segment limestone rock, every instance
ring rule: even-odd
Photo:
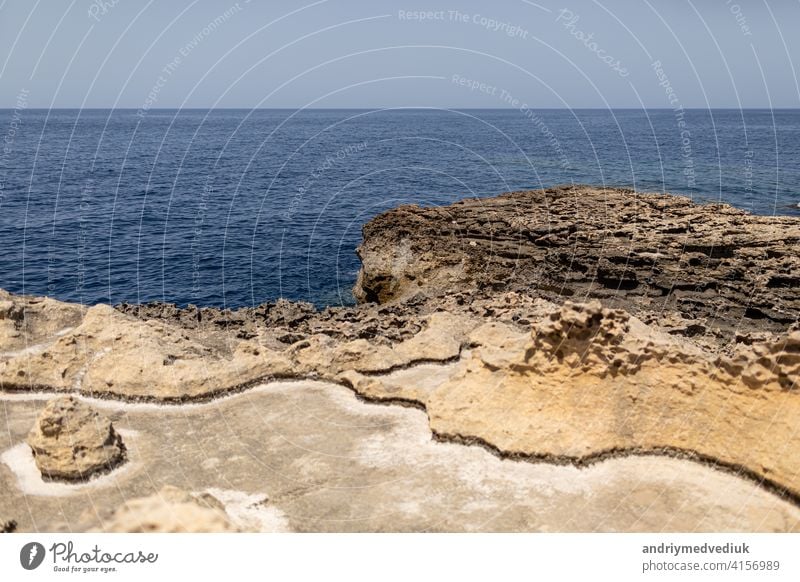
[[[462,370],[430,394],[427,405],[432,430],[441,436],[487,443],[505,454],[582,463],[620,452],[665,452],[702,458],[772,484],[797,496],[800,492],[800,457],[794,440],[795,420],[800,414],[800,398],[785,386],[795,386],[798,378],[794,338],[755,348],[761,359],[747,360],[739,367],[716,360],[623,314],[591,305],[568,305],[534,328],[527,347],[505,355],[509,365],[498,368],[496,353],[488,361],[483,351],[497,351],[497,347],[476,348]]]
[[[110,421],[85,404],[72,397],[62,397],[51,400],[41,413],[29,435],[28,443],[32,450],[36,464],[45,479],[72,481],[89,479],[95,473],[108,470],[120,464],[125,458],[126,450],[121,438]]]
[[[316,332],[285,345],[276,340],[275,328],[240,328],[251,338],[225,337],[198,327],[181,328],[181,318],[163,321],[150,319],[142,320],[104,305],[96,305],[86,311],[79,325],[52,338],[45,349],[31,353],[21,353],[0,362],[0,388],[16,391],[54,390],[135,400],[179,402],[212,398],[271,379],[294,378],[335,379],[340,373],[351,370],[369,374],[383,373],[417,363],[450,361],[457,358],[469,332],[482,321],[472,314],[438,310],[426,315],[408,307],[403,314],[380,314],[369,308],[351,318],[355,321],[336,323],[337,333],[322,327],[322,321],[305,323]],[[311,317],[305,308],[292,309],[280,303],[283,307],[284,318]],[[393,331],[384,331],[383,326],[396,326]]]
[[[538,352],[545,352],[559,360],[570,359],[573,366],[580,366],[587,370],[594,368],[606,369],[612,366],[616,368],[623,365],[636,363],[615,359],[618,345],[629,330],[630,317],[625,311],[605,309],[598,300],[585,304],[575,304],[568,301],[533,330],[533,344],[532,349]]]
[[[521,291],[559,303],[564,297],[600,299],[608,307],[620,307],[642,319],[657,319],[673,313],[695,325],[717,327],[729,341],[736,332],[764,330],[783,333],[800,312],[800,219],[794,217],[756,216],[723,204],[696,204],[686,197],[579,186],[567,186],[535,191],[513,192],[492,198],[466,199],[445,207],[400,206],[377,217],[363,227],[364,242],[357,250],[363,264],[353,293],[359,301],[385,303],[401,301],[416,295],[441,296],[456,290],[486,296],[502,291]],[[691,327],[686,333],[697,334],[699,327]]]
[[[408,339],[389,346],[362,339],[345,342],[337,342],[328,336],[315,336],[292,347],[289,351],[294,357],[296,371],[325,378],[335,378],[338,374],[351,370],[365,374],[378,374],[424,362],[444,362],[457,358],[467,334],[477,323],[471,318],[449,313],[435,313],[420,320],[420,332]]]
[[[506,324],[488,321],[469,334],[470,349],[436,386],[420,389],[420,384],[348,372],[340,378],[365,398],[415,403],[427,409],[431,429],[439,439],[481,443],[506,456],[585,464],[612,455],[639,453],[671,454],[705,460],[800,497],[800,451],[794,437],[796,420],[800,415],[800,399],[795,389],[799,378],[797,331],[779,340],[753,344],[733,359],[709,354],[687,341],[651,327],[622,311],[605,309],[596,300],[586,304],[568,303],[533,322],[527,335]]]
[[[12,294],[0,289],[0,363],[23,354],[34,354],[42,351],[62,334],[77,326],[81,322],[86,310],[83,306],[53,300],[49,298],[22,296]]]
[[[742,346],[731,359],[720,358],[719,362],[720,366],[732,375],[739,376],[746,385],[751,388],[761,388],[778,385],[782,390],[795,391],[799,388],[798,383],[800,379],[800,331],[793,331],[787,335],[772,339],[766,339],[748,346]]]
[[[578,186],[506,194],[495,198],[462,201],[445,208],[399,207],[367,223],[359,253],[363,264],[354,293],[363,304],[319,311],[310,305],[283,301],[237,310],[163,304],[83,307],[0,292],[0,390],[77,392],[117,399],[177,403],[210,399],[275,379],[320,379],[344,384],[366,399],[425,407],[432,432],[439,438],[485,445],[501,455],[582,465],[613,455],[648,453],[689,456],[734,471],[800,499],[800,459],[795,428],[800,409],[796,383],[800,372],[800,219],[753,216],[725,205],[699,205],[686,198]]]
[[[101,526],[93,531],[112,533],[128,532],[135,533],[191,533],[214,532],[234,532],[238,530],[231,522],[222,504],[210,494],[194,495],[171,486],[166,486],[157,493],[152,495],[127,501],[115,510],[110,516],[103,520]]]
[[[567,366],[580,371],[601,376],[635,373],[646,363],[652,360],[657,362],[668,361],[672,364],[681,362],[689,366],[700,361],[700,351],[685,343],[681,343],[631,317],[628,313],[622,310],[604,308],[598,300],[583,304],[578,304],[568,301],[535,326],[532,331],[532,344],[526,357],[526,364],[541,372],[546,372],[560,366]]]
[[[78,390],[87,394],[102,394],[131,399],[175,401],[221,394],[261,379],[288,374],[289,361],[255,342],[235,340],[226,350],[196,334],[192,335],[176,326],[154,321],[140,321],[104,305],[97,305],[88,310],[80,325],[59,337],[43,352],[31,354],[21,354],[0,364],[0,385],[6,389],[17,390],[50,389],[60,391]]]

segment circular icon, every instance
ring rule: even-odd
[[[20,562],[23,568],[27,570],[33,570],[40,566],[45,557],[45,549],[43,545],[37,542],[31,542],[24,545],[20,552]]]

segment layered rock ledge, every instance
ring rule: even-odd
[[[85,307],[0,292],[0,391],[10,394],[41,392],[170,404],[207,401],[277,380],[319,380],[347,387],[365,400],[425,408],[431,433],[439,440],[484,446],[501,457],[582,466],[613,457],[650,454],[691,458],[757,482],[800,506],[800,443],[798,439],[800,356],[800,262],[800,219],[781,217],[756,217],[724,205],[697,205],[685,198],[582,187],[566,187],[460,202],[445,208],[400,207],[367,223],[359,253],[363,264],[354,293],[361,305],[317,310],[311,305],[284,301],[236,311],[158,304]]]
[[[800,221],[795,217],[756,216],[724,204],[696,204],[686,197],[569,185],[545,190],[508,193],[494,198],[467,199],[445,207],[404,206],[378,216],[363,228],[364,240],[358,251],[363,264],[354,293],[362,301],[391,302],[419,294],[440,295],[454,289],[487,295],[500,291],[518,291],[554,301],[600,299],[607,305],[620,307],[648,322],[667,325],[686,335],[711,335],[730,341],[740,332],[765,331],[781,332],[797,322],[800,304]]]

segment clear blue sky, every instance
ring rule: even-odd
[[[241,0],[237,2],[201,0],[0,0],[0,107],[12,107],[22,93],[29,107],[124,107],[128,108],[221,107],[516,107],[514,99],[534,107],[800,107],[800,35],[800,0],[668,0],[563,0],[559,2],[515,0],[443,2],[378,0]],[[427,10],[424,20],[413,13]]]

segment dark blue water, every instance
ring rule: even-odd
[[[631,186],[641,190],[684,193],[698,200],[721,200],[760,214],[800,214],[800,111],[688,111],[681,115],[671,111],[532,111],[498,110],[460,111],[416,110],[218,111],[80,111],[0,110],[0,266],[0,288],[85,303],[167,301],[208,305],[243,306],[283,297],[326,305],[352,302],[350,291],[359,265],[355,252],[362,224],[382,211],[404,203],[445,204],[467,196],[491,196],[505,191],[571,182]]]

